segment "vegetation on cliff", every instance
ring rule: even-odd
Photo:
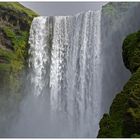
[[[13,117],[14,115],[13,110],[17,107],[22,95],[21,96],[21,92],[18,91],[20,90],[22,84],[20,79],[21,79],[22,70],[25,68],[26,64],[27,55],[28,49],[28,39],[30,26],[33,19],[37,14],[30,10],[26,8],[20,4],[16,2],[0,2],[0,114],[1,112],[0,119],[0,136],[4,135],[7,126],[9,119]]]
[[[14,2],[13,3],[9,2],[0,2],[0,74],[5,77],[6,76],[10,77],[9,78],[7,81],[7,86],[8,82],[15,83],[17,82],[12,80],[17,80],[17,73],[21,71],[25,65],[26,63],[27,54],[28,48],[28,37],[29,33],[30,25],[32,21],[33,17],[37,16],[37,14],[30,10],[24,7],[18,3]],[[14,88],[13,86],[10,87]]]
[[[105,137],[112,138],[131,137],[136,137],[136,138],[140,137],[140,88],[140,31],[137,32],[132,34],[126,37],[123,44],[123,58],[125,66],[132,72],[132,76],[131,77],[124,87],[122,92],[118,94],[117,95],[113,101],[113,102],[110,108],[109,114],[104,114],[104,115],[100,122],[100,128],[99,132],[98,137],[103,138],[107,138]]]
[[[6,68],[6,71],[9,64],[9,68],[11,68],[14,70],[20,70],[22,67],[25,59],[27,55],[26,56],[28,44],[28,37],[29,33],[30,25],[34,16],[36,16],[36,14],[30,10],[24,7],[18,3],[13,3],[1,2],[0,5],[0,65],[1,63],[0,68]]]

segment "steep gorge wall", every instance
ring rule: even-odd
[[[100,122],[100,129],[98,137],[130,137],[134,138],[133,137],[137,138],[140,137],[140,131],[139,133],[140,127],[140,78],[140,31],[137,32],[132,34],[131,34],[124,40],[123,45],[123,59],[126,67],[131,71],[132,75],[128,82],[124,86],[122,91],[116,96],[110,108],[109,114],[105,114]]]
[[[137,4],[128,12],[126,14],[124,18],[116,22],[120,22],[118,23],[113,24],[115,25],[113,29],[114,33],[113,33],[109,36],[111,41],[110,45],[112,45],[112,49],[114,49],[114,47],[118,47],[118,49],[115,56],[115,60],[120,60],[115,64],[113,60],[111,60],[112,62],[112,67],[108,66],[112,71],[116,70],[118,70],[114,72],[120,76],[113,77],[115,78],[110,77],[111,73],[109,69],[108,74],[103,77],[109,77],[113,79],[120,88],[121,89],[123,84],[128,78],[125,68],[123,68],[121,71],[120,67],[125,67],[122,65],[124,65],[131,71],[132,75],[130,79],[123,88],[123,89],[118,95],[117,93],[117,89],[115,93],[115,88],[107,90],[109,91],[107,92],[111,94],[110,95],[106,93],[107,89],[108,88],[105,88],[105,92],[103,96],[104,102],[103,100],[103,104],[108,103],[108,105],[108,109],[111,102],[107,103],[109,102],[110,97],[116,96],[111,106],[108,114],[104,114],[104,115],[100,122],[100,128],[99,132],[98,137],[102,138],[105,137],[117,137],[115,138],[122,137],[140,137],[139,133],[140,127],[140,123],[139,125],[140,120],[139,113],[140,108],[139,107],[139,90],[140,75],[139,72],[140,61],[139,54],[140,56],[139,41],[140,33],[138,32],[134,33],[130,35],[124,40],[125,36],[140,29],[140,20],[139,16],[138,16],[140,12],[139,8],[139,4],[135,3],[133,4]],[[119,63],[118,62],[122,62],[123,59],[124,63],[124,64],[118,65]],[[121,55],[122,49],[122,43],[123,45],[123,52]],[[111,32],[111,28],[109,27],[109,28]],[[109,60],[108,58],[108,61],[106,60],[107,63]],[[122,59],[122,55],[123,53],[123,57]],[[111,54],[110,50],[109,51]]]
[[[22,96],[23,96],[21,91],[23,78],[22,80],[22,78],[23,72],[22,72],[26,65],[27,54],[28,50],[28,40],[30,25],[32,21],[33,17],[37,16],[37,14],[19,4],[20,3],[12,2],[14,3],[6,2],[0,2],[0,115],[0,136],[2,136],[5,134],[5,130],[9,127],[11,118],[15,117],[14,109],[15,110],[17,110],[17,108]]]
[[[140,20],[139,16],[140,10],[140,3],[126,3],[120,2],[122,3],[116,2],[118,3],[109,3],[104,6],[103,5],[102,12],[101,30],[102,46],[102,54],[103,66],[102,93],[102,112],[108,112],[113,99],[117,93],[121,91],[123,87],[123,86],[128,80],[130,76],[130,72],[128,71],[124,65],[122,57],[122,44],[125,37],[129,34],[138,30],[139,30],[140,26]]]

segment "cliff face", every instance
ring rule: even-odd
[[[20,89],[22,84],[20,80],[22,76],[22,72],[26,65],[27,54],[28,50],[28,37],[29,33],[30,25],[32,21],[33,17],[37,16],[37,14],[30,10],[24,7],[18,3],[12,2],[14,3],[6,2],[0,2],[0,114],[1,112],[0,119],[0,132],[1,136],[3,135],[4,131],[5,124],[14,114],[10,112],[15,109],[22,95],[19,92]]]
[[[103,117],[100,122],[100,128],[99,132],[98,137],[102,138],[105,137],[112,138],[117,137],[115,138],[128,137],[140,137],[140,88],[140,31],[136,32],[127,36],[123,43],[123,53],[122,51],[123,56],[123,60],[126,67],[127,68],[131,71],[132,75],[128,82],[124,86],[122,91],[118,94],[116,96],[111,106],[108,114],[104,114]],[[140,23],[139,26],[140,28]]]
[[[9,83],[6,82],[12,82],[11,84],[15,84],[16,87],[16,81],[12,81],[15,79],[17,79],[16,77],[17,73],[21,71],[24,68],[27,56],[28,46],[28,37],[29,33],[30,25],[34,16],[36,16],[36,14],[30,10],[24,7],[18,3],[6,3],[2,2],[1,4],[0,2],[0,72],[1,82],[5,82],[7,83],[1,84],[1,86],[3,87]],[[7,79],[4,77],[8,75]],[[10,87],[14,88],[13,85]]]
[[[114,99],[115,95],[120,92],[123,88],[123,86],[128,80],[131,74],[129,70],[128,71],[124,65],[122,55],[122,44],[125,37],[131,33],[138,31],[140,28],[140,18],[138,13],[140,13],[140,3],[131,3],[115,2],[113,3],[109,3],[104,6],[103,6],[102,10],[101,25],[101,30],[102,50],[102,58],[101,58],[103,62],[103,73],[102,92],[103,90],[102,99],[102,112],[108,112],[113,99]]]

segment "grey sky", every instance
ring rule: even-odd
[[[65,15],[73,15],[82,11],[94,10],[98,10],[101,6],[107,3],[108,2],[20,2],[20,3],[29,8],[35,11],[39,14],[43,16]]]

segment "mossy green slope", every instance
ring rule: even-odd
[[[0,74],[6,72],[5,76],[6,75],[8,75],[9,79],[11,77],[7,74],[9,73],[15,75],[23,69],[26,64],[27,53],[28,49],[28,39],[30,26],[33,19],[37,14],[30,10],[26,8],[20,4],[16,2],[0,2]],[[10,82],[10,79],[7,81]]]
[[[100,122],[100,128],[99,132],[98,137],[103,138],[113,138],[132,137],[140,137],[140,31],[137,32],[132,34],[128,36],[127,37],[124,41],[123,46],[123,58],[125,66],[132,72],[132,76],[131,77],[124,87],[122,92],[118,94],[117,95],[113,101],[113,102],[110,108],[109,114],[104,114],[104,115]]]
[[[9,65],[9,68],[13,68],[15,70],[20,70],[23,66],[24,61],[27,56],[28,44],[28,38],[30,26],[32,21],[33,17],[37,16],[37,14],[17,3],[0,2],[0,64],[2,64],[0,67],[2,67],[5,63],[5,65]],[[3,66],[7,69],[8,66]]]

